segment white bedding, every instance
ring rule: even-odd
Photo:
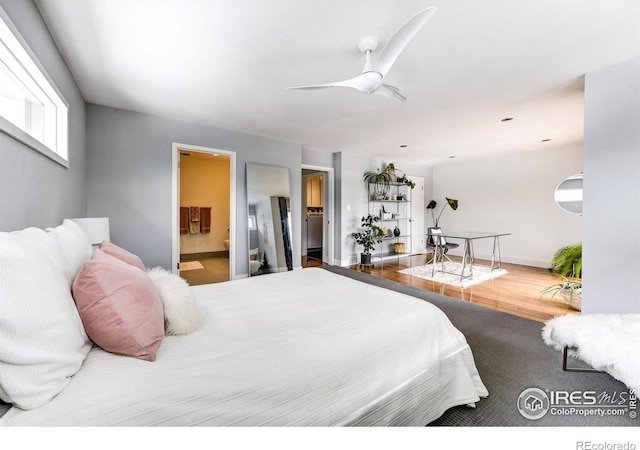
[[[426,425],[452,406],[475,403],[488,394],[479,376],[466,340],[441,311],[427,302],[340,276],[319,268],[311,268],[217,284],[193,287],[202,317],[201,329],[187,336],[164,338],[155,362],[113,355],[94,346],[80,370],[60,394],[42,407],[27,412],[13,407],[0,420],[0,425],[165,426],[286,426],[375,425]]]

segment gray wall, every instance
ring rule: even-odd
[[[300,248],[301,168],[301,146],[297,144],[213,127],[179,121],[136,112],[89,104],[87,108],[87,213],[91,216],[110,216],[111,240],[139,255],[147,267],[161,266],[169,269],[171,262],[172,223],[172,143],[206,147],[236,152],[236,191],[237,195],[236,248],[236,275],[240,277],[248,275],[248,259],[240,255],[249,255],[245,168],[247,162],[285,167],[289,168],[291,192],[294,267],[301,267]]]
[[[640,56],[631,60],[587,74],[585,85],[584,199],[583,248],[583,313],[640,313],[640,189]]]
[[[35,5],[30,0],[0,0],[0,4],[44,67],[50,77],[69,104],[69,165],[68,169],[8,136],[0,132],[0,231],[11,231],[31,226],[43,227],[59,225],[63,218],[85,216],[85,103],[63,59],[59,53]]]

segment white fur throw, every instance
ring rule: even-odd
[[[557,317],[548,321],[543,328],[542,336],[546,344],[558,350],[563,350],[565,346],[577,348],[574,355],[596,369],[607,372],[612,376],[622,382],[629,388],[640,391],[640,358],[638,354],[640,347],[640,314],[615,315],[611,314],[587,314],[583,315],[568,315]]]
[[[189,288],[188,283],[177,275],[171,273],[160,267],[155,267],[147,271],[157,290],[164,307],[165,325],[165,335],[183,335],[190,334],[198,328],[199,322],[199,317],[194,298]]]

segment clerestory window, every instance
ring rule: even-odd
[[[5,12],[0,7],[0,131],[14,138],[68,168],[68,104],[56,88]]]

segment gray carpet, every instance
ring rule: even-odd
[[[624,385],[605,373],[567,372],[562,370],[562,353],[546,345],[541,338],[542,323],[525,319],[405,285],[346,268],[324,265],[326,270],[361,281],[410,295],[429,302],[440,308],[465,336],[472,350],[479,373],[490,395],[478,402],[476,408],[454,407],[430,425],[437,426],[585,426],[593,427],[640,426],[640,418],[631,418],[628,413],[621,416],[586,416],[573,413],[562,415],[552,415],[550,411],[537,421],[522,417],[517,408],[518,397],[527,388],[538,388],[548,393],[562,391],[594,391],[599,395],[610,395],[610,403],[618,403],[621,394],[628,396],[628,390]],[[571,360],[573,366],[580,366],[580,361]],[[599,398],[598,404],[603,404]]]

